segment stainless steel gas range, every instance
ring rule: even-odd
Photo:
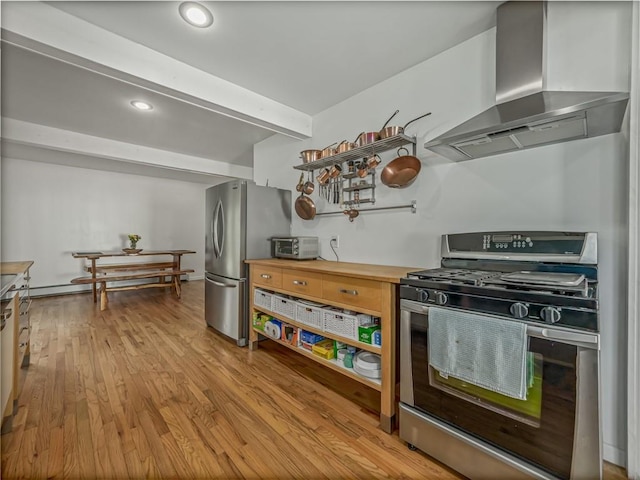
[[[401,280],[400,373],[401,380],[399,424],[400,438],[471,478],[541,478],[602,478],[601,438],[599,414],[599,351],[600,347],[598,303],[597,238],[595,233],[523,231],[443,235],[441,268],[412,273]]]

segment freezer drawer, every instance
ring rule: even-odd
[[[246,295],[246,283],[244,279],[238,280],[225,278],[207,273],[205,277],[205,318],[208,325],[223,334],[235,340],[239,346],[245,346],[247,343],[248,327]]]

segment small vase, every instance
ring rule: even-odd
[[[136,249],[137,247],[137,242],[130,242],[130,248],[132,249]]]

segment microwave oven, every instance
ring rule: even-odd
[[[272,256],[278,258],[282,258],[302,260],[309,259],[316,259],[319,255],[318,237],[300,236],[292,236],[290,237],[274,237],[271,239],[272,245]]]

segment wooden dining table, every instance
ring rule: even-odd
[[[129,253],[122,251],[80,251],[72,252],[72,257],[88,260],[89,264],[84,267],[91,276],[76,278],[71,283],[92,284],[93,302],[97,303],[97,284],[101,283],[103,292],[103,303],[106,302],[106,281],[121,281],[154,278],[159,278],[158,284],[147,284],[128,287],[109,287],[109,290],[121,290],[133,288],[146,288],[152,286],[173,286],[179,299],[180,296],[180,275],[193,272],[193,268],[185,270],[181,266],[181,257],[186,254],[193,254],[197,252],[190,250],[141,250],[135,253]],[[107,263],[99,264],[99,260],[114,257],[126,257],[128,261],[121,263]],[[158,257],[160,256],[172,256],[172,261],[149,261],[144,257]],[[171,276],[173,281],[169,284],[164,284],[164,278]],[[133,257],[137,261],[130,261]]]

